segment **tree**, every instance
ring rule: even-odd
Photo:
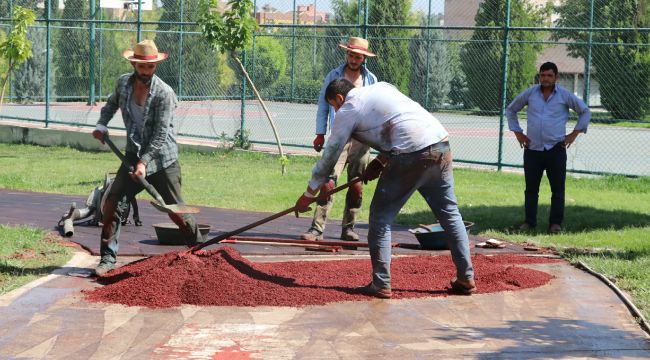
[[[197,22],[198,15],[199,0],[162,0],[163,12],[160,21],[159,30],[165,30],[157,34],[156,42],[164,47],[163,51],[170,53],[170,59],[160,64],[157,71],[160,77],[175,90],[180,97],[204,97],[214,95],[219,86],[220,77],[219,68],[219,57],[210,51],[210,46],[199,36],[191,34],[184,34],[181,41],[181,26],[176,22]],[[197,31],[194,27],[183,25],[183,32]],[[179,18],[181,3],[183,7],[184,18]]]
[[[411,65],[408,42],[401,40],[410,36],[411,30],[379,27],[369,30],[369,37],[373,38],[370,44],[370,50],[378,55],[381,59],[371,58],[372,70],[380,81],[389,81],[408,96]],[[412,0],[372,0],[369,7],[369,21],[374,24],[387,25],[413,25],[414,21],[409,14]]]
[[[345,61],[344,52],[337,46],[351,36],[360,36],[357,34],[352,34],[347,28],[328,27],[326,30],[326,36],[323,40],[323,47],[322,61],[323,65],[322,72],[314,76],[314,79],[323,79],[330,70],[338,66]],[[348,24],[358,24],[358,1],[332,0],[333,17],[332,22],[339,25]]]
[[[471,41],[465,44],[461,51],[461,67],[466,77],[469,99],[483,111],[496,111],[501,108],[502,76],[503,36],[506,17],[506,4],[508,0],[487,0],[480,5],[475,18],[475,26],[499,28],[482,28],[474,30]],[[540,35],[531,31],[510,31],[510,50],[509,54],[506,102],[510,102],[516,95],[531,85],[537,72],[536,65],[536,59],[542,48]],[[545,23],[547,18],[545,11],[536,9],[525,0],[510,0],[511,13],[510,18],[510,26],[535,27]]]
[[[277,39],[271,37],[261,36],[257,36],[255,43],[255,53],[252,52],[252,47],[247,48],[253,56],[253,78],[260,89],[267,89],[272,87],[276,82],[280,81],[286,76],[287,62],[287,52]]]
[[[635,30],[650,27],[650,4],[643,0],[594,0],[597,13],[593,18],[593,27],[610,29],[603,31],[593,31],[592,40],[596,45],[592,45],[592,62],[595,72],[595,77],[599,80],[601,99],[603,105],[615,119],[640,119],[650,112],[650,49],[647,45],[650,41],[650,32]],[[556,39],[565,38],[572,39],[583,43],[588,42],[588,31],[569,31],[561,29],[567,27],[589,27],[590,1],[566,0],[557,10],[559,17],[554,35]],[[586,59],[589,47],[584,45],[569,44],[570,56]],[[631,28],[634,30],[612,30],[612,28]]]
[[[81,98],[88,93],[89,65],[89,47],[88,34],[85,27],[79,27],[77,23],[66,22],[64,27],[60,29],[58,37],[56,41],[56,47],[58,56],[54,57],[54,62],[56,66],[56,91],[59,97]],[[85,19],[89,17],[88,0],[66,0],[64,9],[61,15],[62,19]]]
[[[411,98],[418,102],[424,107],[430,111],[434,111],[442,107],[450,90],[450,83],[452,79],[452,73],[450,60],[445,43],[440,41],[443,37],[442,31],[438,29],[433,30],[427,29],[422,29],[418,35],[410,42],[409,49],[414,61],[410,74],[409,91]],[[439,24],[439,16],[432,15],[431,19],[427,20],[428,16],[422,14],[420,22],[421,26],[426,26],[430,24],[435,25]]]
[[[8,65],[2,84],[2,89],[0,93],[0,107],[2,107],[5,92],[9,77],[12,71],[19,65],[32,56],[32,44],[27,38],[27,28],[35,23],[35,15],[32,10],[18,6],[15,6],[12,18],[13,26],[8,36],[0,45],[0,57],[4,58]]]
[[[45,93],[47,57],[46,56],[46,35],[44,29],[35,29],[26,36],[32,43],[32,50],[33,55],[20,65],[14,79],[14,90],[17,100],[22,103],[29,103],[43,98]]]
[[[230,56],[238,65],[241,71],[252,88],[268,119],[277,142],[283,175],[285,173],[288,160],[284,154],[277,130],[270,114],[255,85],[251,79],[245,67],[235,52],[245,49],[252,42],[253,32],[257,27],[255,20],[252,16],[253,4],[251,0],[229,0],[227,4],[228,8],[222,12],[218,8],[219,0],[200,0],[200,6],[198,24],[207,43],[214,49],[223,53],[228,52]],[[244,131],[240,131],[240,142],[243,142]]]

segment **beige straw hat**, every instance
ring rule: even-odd
[[[164,60],[168,58],[168,54],[159,52],[155,44],[152,40],[143,40],[135,46],[135,50],[130,49],[123,52],[123,56],[128,60],[132,62],[143,63],[156,63]]]
[[[368,40],[358,37],[350,37],[347,45],[339,44],[339,47],[343,49],[370,57],[374,57],[377,55],[368,51]]]

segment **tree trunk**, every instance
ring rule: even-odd
[[[286,174],[286,163],[287,161],[284,155],[281,142],[274,123],[270,114],[266,106],[254,84],[243,64],[233,51],[230,56],[239,64],[241,70],[245,76],[248,82],[251,86],[267,117],[272,128],[278,147],[282,165],[282,174]]]
[[[11,73],[13,66],[14,66],[12,62],[10,62],[6,75],[3,81],[2,88],[0,95],[0,111],[2,108],[3,103],[4,99],[4,96],[9,77]]]

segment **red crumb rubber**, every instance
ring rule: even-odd
[[[226,246],[219,249],[194,253],[182,252],[173,252],[134,262],[110,272],[97,280],[103,287],[85,293],[87,300],[153,308],[175,307],[184,304],[222,306],[293,306],[320,305],[328,303],[346,301],[367,301],[373,298],[355,291],[356,287],[363,286],[371,282],[371,264],[369,259],[357,260],[299,261],[268,263],[253,263],[242,257],[235,249]],[[414,256],[394,258],[391,265],[392,299],[399,299],[451,295],[449,283],[456,274],[450,256]],[[520,267],[515,265],[558,262],[554,259],[529,257],[517,255],[502,255],[491,257],[477,255],[472,258],[476,274],[477,293],[488,293],[518,290],[543,286],[554,277],[544,272]]]

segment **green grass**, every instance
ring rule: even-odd
[[[567,178],[564,233],[552,236],[545,233],[551,196],[546,178],[541,184],[538,230],[523,233],[516,230],[523,219],[523,202],[524,182],[523,175],[503,172],[481,171],[457,168],[455,172],[456,191],[463,218],[475,223],[471,233],[523,243],[527,242],[558,249],[571,261],[581,260],[594,269],[617,281],[618,285],[631,293],[646,316],[650,318],[650,274],[647,270],[650,257],[650,178],[600,177]],[[281,175],[278,157],[263,153],[223,150],[208,154],[186,151],[182,152],[183,196],[188,204],[257,211],[278,212],[292,206],[300,194],[305,190],[315,158],[306,156],[291,156],[287,174]],[[118,160],[111,152],[86,152],[60,147],[46,148],[34,146],[0,144],[0,188],[79,195],[87,196],[94,186],[101,184],[104,174],[117,170]],[[421,196],[413,196],[396,219],[397,223],[409,225],[436,222]],[[339,195],[332,212],[332,218],[341,218],[343,197]],[[364,186],[364,208],[367,209],[375,184]],[[220,219],[201,219],[218,226]],[[362,218],[367,220],[367,211],[363,211]],[[143,191],[139,196],[149,198]],[[572,249],[589,250],[576,252]]]
[[[11,227],[0,224],[0,294],[6,293],[42,276],[46,275],[66,263],[70,258],[72,252],[70,248],[62,246],[57,237],[47,236],[43,230],[24,227]]]

